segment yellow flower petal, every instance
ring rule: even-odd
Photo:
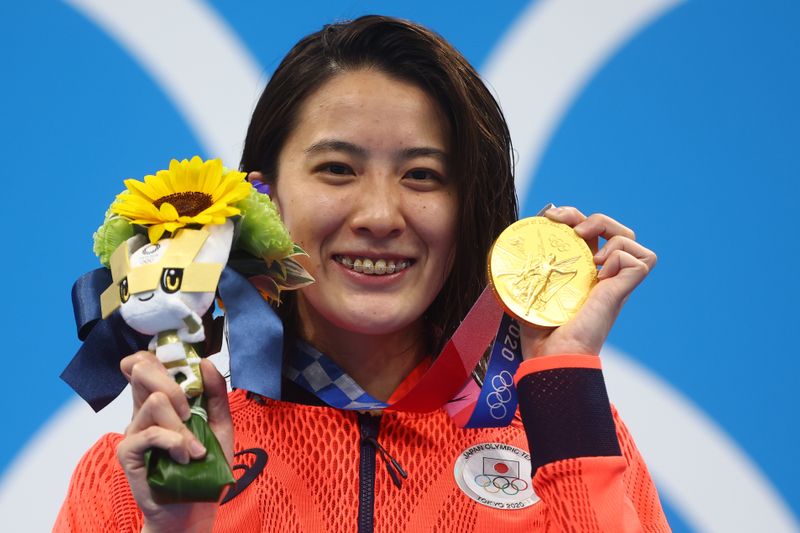
[[[139,198],[134,197],[122,202],[112,205],[112,211],[122,216],[129,218],[144,218],[156,221],[160,220],[159,210],[153,204]]]
[[[166,230],[172,233],[173,233],[178,229],[185,227],[185,224],[180,222],[174,221],[176,222],[165,222],[163,225]]]
[[[189,182],[187,180],[187,172],[188,162],[185,160],[179,161],[172,159],[168,173],[168,179],[171,185],[176,192],[181,192],[189,190],[188,186]]]
[[[156,200],[164,196],[166,196],[174,192],[169,185],[167,181],[165,181],[165,171],[161,170],[156,173],[156,175],[149,175],[145,176],[144,181],[154,192],[153,200]]]
[[[212,222],[212,217],[201,213],[201,214],[196,215],[193,217],[191,217],[191,222],[199,224],[204,225],[208,224]]]
[[[161,196],[149,185],[133,179],[128,179],[123,181],[129,191],[135,195],[142,197],[151,201],[158,199]]]
[[[159,210],[162,220],[172,221],[177,220],[179,216],[178,212],[174,206],[168,202],[164,202],[160,207]]]
[[[226,193],[226,194],[215,200],[215,203],[226,204],[234,204],[245,198],[249,195],[252,185],[248,182],[243,182],[234,188]]]
[[[156,243],[160,239],[163,234],[165,230],[164,225],[159,224],[148,227],[148,237],[151,243]]]

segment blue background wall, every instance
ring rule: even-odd
[[[531,214],[548,201],[609,213],[636,229],[639,239],[659,253],[660,265],[629,302],[609,341],[709,417],[766,481],[766,497],[784,511],[800,515],[797,409],[798,357],[796,301],[800,295],[797,242],[800,111],[796,100],[800,90],[800,3],[776,0],[719,2],[694,0],[671,6],[627,37],[582,85],[553,130],[531,175],[517,177],[531,183],[522,202],[524,214]],[[79,346],[73,332],[69,289],[76,276],[95,267],[90,238],[124,177],[140,177],[166,165],[171,157],[213,156],[159,83],[109,31],[73,4],[34,2],[0,4],[0,73],[0,110],[5,240],[2,265],[5,293],[5,369],[0,378],[0,403],[5,421],[0,447],[0,512],[12,521],[39,508],[49,520],[61,501],[30,500],[29,511],[18,507],[20,475],[65,486],[64,472],[72,468],[74,457],[26,457],[24,451],[74,396],[57,376]],[[227,26],[267,76],[295,40],[327,22],[374,11],[422,21],[448,38],[483,72],[511,28],[535,5],[523,0],[486,3],[402,1],[351,1],[338,6],[315,0],[270,6],[265,3],[215,1],[204,5]],[[714,531],[713,516],[703,520],[664,493],[664,502],[676,531]],[[536,85],[538,75],[520,64],[518,83]],[[675,438],[694,438],[673,426]],[[753,503],[730,501],[733,508]],[[785,530],[796,530],[790,517]]]

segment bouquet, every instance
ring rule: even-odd
[[[220,160],[203,161],[198,156],[188,160],[172,160],[168,168],[141,180],[125,179],[126,189],[115,198],[94,238],[94,251],[110,276],[110,284],[95,281],[104,274],[93,272],[89,290],[80,279],[73,291],[79,334],[86,342],[63,376],[81,395],[85,376],[75,379],[78,373],[94,372],[85,359],[95,331],[97,319],[86,320],[86,301],[102,289],[99,295],[102,329],[118,338],[123,323],[146,341],[147,345],[186,394],[191,406],[191,416],[186,425],[206,448],[206,457],[183,465],[173,461],[165,450],[153,449],[148,452],[148,480],[155,500],[164,503],[187,501],[218,501],[224,488],[234,482],[233,474],[207,421],[200,365],[209,315],[217,296],[225,308],[247,308],[254,289],[262,300],[278,305],[282,290],[297,289],[314,281],[295,258],[305,253],[293,243],[269,196],[246,180],[246,174],[224,168]],[[228,272],[226,286],[233,286],[229,302],[219,280]],[[95,395],[88,399],[94,407],[108,401]],[[242,285],[242,273],[248,280]]]

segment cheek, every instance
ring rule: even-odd
[[[447,261],[448,271],[453,258],[456,243],[457,227],[457,205],[454,197],[447,196],[440,201],[419,203],[418,208],[418,231],[440,258]]]
[[[301,194],[283,195],[276,199],[283,220],[293,240],[303,248],[316,263],[319,249],[325,239],[337,232],[343,225],[346,218],[344,207],[349,204],[346,200],[312,190],[308,190]]]

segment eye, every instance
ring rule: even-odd
[[[431,170],[427,169],[415,169],[408,171],[404,176],[415,181],[425,181],[434,180],[439,181],[442,179],[441,175]]]
[[[128,284],[127,277],[126,277],[121,280],[119,287],[120,302],[125,303],[129,300],[130,296]]]
[[[161,286],[164,292],[169,293],[173,293],[179,290],[181,286],[183,273],[183,269],[175,268],[164,268],[161,281]]]
[[[348,175],[355,174],[351,167],[345,164],[341,163],[326,163],[318,168],[323,172],[335,175]]]

